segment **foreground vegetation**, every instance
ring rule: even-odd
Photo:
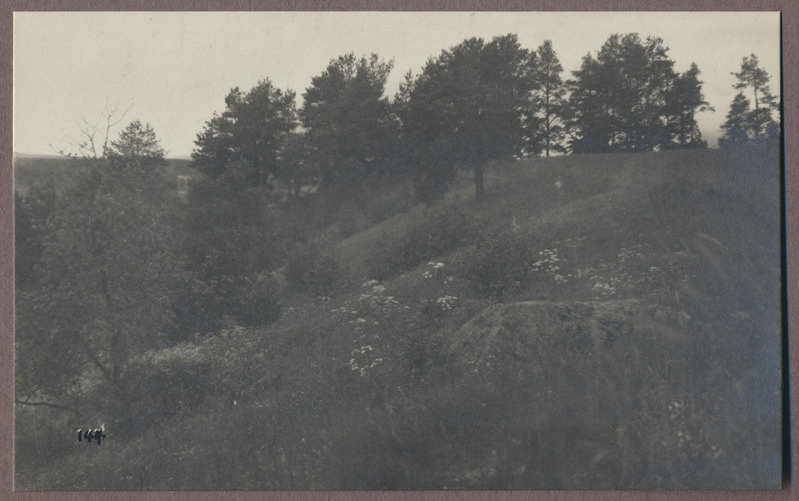
[[[471,181],[460,174],[445,197],[431,205],[410,205],[393,182],[387,190],[378,182],[360,203],[285,205],[285,228],[304,228],[305,238],[270,256],[277,270],[256,280],[252,295],[237,300],[254,308],[219,318],[180,318],[182,300],[161,287],[153,302],[170,298],[176,317],[154,321],[165,310],[153,303],[150,314],[137,310],[136,326],[161,325],[156,341],[133,337],[115,380],[88,359],[76,355],[93,347],[42,346],[47,334],[27,299],[41,265],[31,266],[30,283],[18,283],[17,334],[17,398],[51,405],[17,405],[15,456],[17,489],[310,489],[759,487],[778,486],[780,467],[780,339],[779,164],[775,148],[753,149],[572,156],[494,164],[485,171],[485,196],[480,202],[469,196]],[[76,442],[74,430],[105,423],[108,436],[101,446]],[[193,301],[215,297],[193,287],[206,283],[190,273],[173,281]],[[181,258],[160,253],[159,285],[182,267]],[[191,219],[179,212],[164,218],[164,225]],[[101,296],[91,306],[107,308]],[[190,197],[175,206],[190,208]],[[159,216],[137,208],[142,217]]]

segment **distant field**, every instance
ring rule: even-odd
[[[13,162],[14,176],[14,189],[21,194],[26,194],[32,185],[36,183],[51,183],[59,190],[71,183],[78,164],[76,160],[58,156],[15,155]],[[187,159],[168,159],[167,173],[173,176],[186,175],[192,175],[197,172],[190,166],[191,161]]]

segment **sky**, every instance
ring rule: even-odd
[[[248,90],[267,77],[279,88],[295,90],[299,104],[313,77],[323,72],[331,59],[352,52],[358,55],[376,53],[395,64],[387,85],[387,94],[393,97],[405,72],[419,73],[427,59],[471,36],[489,38],[515,32],[524,48],[535,49],[549,38],[564,68],[563,79],[569,78],[587,52],[595,55],[612,33],[631,33],[662,38],[677,71],[686,71],[693,61],[700,67],[704,95],[716,111],[700,113],[697,118],[704,136],[713,146],[736,91],[732,87],[743,57],[754,53],[772,78],[771,91],[780,95],[779,13],[747,12],[303,12],[20,12],[14,14],[14,152],[29,154],[50,154],[73,149],[80,137],[80,122],[96,123],[108,107],[127,110],[112,136],[133,119],[151,124],[170,158],[189,158],[198,133],[215,112],[224,111],[224,96],[234,87]]]

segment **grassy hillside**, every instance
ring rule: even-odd
[[[278,322],[258,330],[231,325],[217,334],[140,357],[137,383],[147,395],[133,421],[107,411],[89,418],[107,424],[110,436],[102,446],[76,447],[70,431],[82,425],[53,409],[18,408],[17,487],[21,489],[271,489],[608,488],[779,486],[780,467],[780,338],[779,163],[775,154],[743,155],[712,151],[572,156],[493,165],[486,175],[487,199],[475,202],[469,177],[464,174],[444,200],[430,207],[420,205],[286,265],[286,275],[311,270],[307,283],[325,286],[291,291]],[[54,443],[55,456],[41,452],[41,441]]]

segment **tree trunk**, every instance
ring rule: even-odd
[[[476,163],[474,169],[474,177],[476,193],[476,199],[479,200],[483,199],[485,197],[484,174],[484,167],[482,163]]]

